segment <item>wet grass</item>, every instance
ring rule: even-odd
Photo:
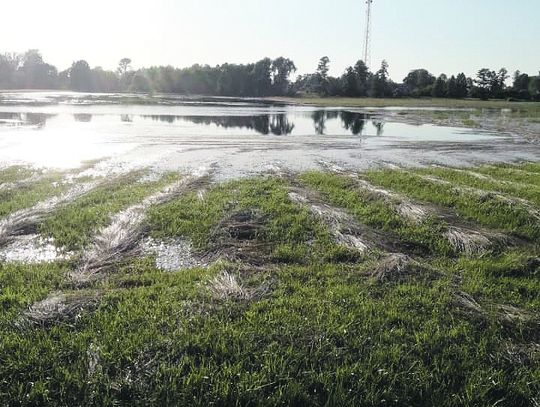
[[[349,177],[318,172],[302,174],[301,181],[307,185],[323,193],[324,198],[334,205],[344,208],[356,217],[359,223],[381,230],[393,235],[413,252],[426,253],[436,253],[446,255],[452,255],[452,249],[443,236],[445,226],[434,219],[428,219],[419,225],[412,224],[397,213],[384,201],[372,197],[367,193],[355,186],[355,181]]]
[[[50,404],[89,405],[252,405],[434,405],[447,406],[492,404],[504,397],[514,406],[526,406],[537,395],[538,387],[532,379],[538,375],[538,365],[533,362],[513,363],[505,357],[508,343],[527,343],[531,338],[526,334],[510,331],[493,319],[480,320],[464,314],[454,303],[451,280],[446,278],[430,283],[418,281],[388,285],[374,285],[362,276],[370,264],[352,267],[332,265],[282,267],[274,272],[275,286],[271,295],[258,301],[213,300],[205,286],[223,266],[174,274],[165,274],[153,269],[148,263],[140,262],[129,269],[130,289],[110,287],[98,310],[92,314],[82,313],[78,320],[58,324],[54,329],[32,328],[21,332],[9,328],[4,331],[0,356],[10,362],[0,365],[0,377],[17,379],[3,382],[3,401],[23,400],[28,405]]]
[[[70,251],[81,249],[90,243],[92,238],[99,229],[107,225],[112,215],[131,205],[138,203],[147,196],[156,192],[179,177],[173,174],[166,175],[158,181],[146,182],[138,182],[144,173],[137,171],[108,181],[97,187],[87,194],[56,212],[42,223],[39,228],[42,235],[54,238],[55,244]]]
[[[535,164],[524,164],[517,168],[514,166],[503,165],[491,166],[485,166],[475,169],[475,171],[489,176],[495,177],[504,181],[535,185],[536,186],[540,186],[540,166]]]
[[[485,109],[512,109],[513,116],[526,117],[540,117],[540,103],[536,102],[511,102],[500,100],[491,100],[487,101],[468,99],[448,99],[426,98],[415,99],[405,98],[400,99],[368,98],[363,98],[329,97],[325,98],[313,96],[305,96],[307,97],[287,98],[269,98],[273,100],[281,101],[293,104],[298,103],[326,107],[333,107],[337,106],[350,107],[409,107],[413,108],[424,107]]]
[[[375,184],[397,191],[416,199],[451,208],[466,219],[494,229],[498,229],[510,234],[533,241],[540,239],[540,225],[534,215],[530,213],[529,209],[519,203],[509,202],[500,199],[492,193],[481,195],[465,190],[456,189],[453,185],[440,183],[422,178],[417,173],[398,170],[387,170],[383,171],[371,171],[366,173],[365,177]]]
[[[531,179],[532,177],[521,176],[514,177],[506,171],[496,171],[484,170],[477,173],[460,170],[455,170],[444,168],[431,168],[423,170],[416,171],[421,174],[432,175],[450,182],[457,186],[466,186],[480,189],[500,192],[512,196],[528,200],[540,206],[540,177],[535,177],[538,179]],[[534,182],[534,184],[522,183],[517,179]],[[484,175],[488,178],[481,178],[474,174]],[[502,172],[502,178],[497,174]],[[511,181],[506,180],[513,177]]]
[[[414,225],[397,214],[392,205],[361,190],[351,177],[317,172],[302,173],[295,181],[265,177],[211,185],[204,194],[194,191],[148,210],[148,232],[157,239],[188,238],[199,251],[249,252],[250,256],[222,260],[210,266],[171,273],[157,270],[151,256],[119,263],[108,278],[97,280],[79,291],[64,282],[68,264],[24,265],[0,264],[0,406],[66,405],[75,406],[219,405],[376,406],[486,406],[491,405],[534,406],[540,393],[540,248],[535,237],[540,223],[526,214],[526,208],[475,195],[422,179],[427,171],[373,171],[361,175],[373,182],[422,202],[429,202],[465,217],[473,227],[501,229],[529,239],[529,243],[482,255],[460,255],[440,236],[447,225],[435,218]],[[344,209],[355,221],[411,248],[414,266],[405,266],[399,279],[378,280],[371,275],[381,266],[382,252],[358,254],[337,246],[327,224],[288,196],[292,184],[316,191],[325,206]],[[146,196],[159,185],[122,181],[77,200],[68,212],[57,212],[57,221],[67,218],[71,236],[92,234],[85,229]],[[94,306],[71,311],[47,326],[24,324],[25,309],[59,291],[70,299],[100,293]],[[520,183],[539,166],[532,164],[518,166],[484,167],[473,170],[517,184],[504,186],[507,197],[524,197]],[[458,171],[433,169],[437,177],[488,191],[502,186],[492,181],[466,177]],[[216,277],[226,275],[234,286],[216,285]],[[235,289],[252,295],[235,296]],[[77,219],[76,212],[91,212]]]
[[[64,192],[69,188],[68,184],[62,182],[63,175],[60,173],[51,173],[39,178],[34,182],[30,182],[12,189],[0,190],[0,218],[21,209],[28,208],[47,198],[59,195]]]
[[[56,264],[34,265],[12,264],[4,264],[0,261],[0,329],[4,330],[8,328],[8,323],[13,321],[21,311],[36,301],[44,297],[51,291],[60,287],[65,273],[67,269],[66,266]],[[0,399],[3,393],[0,390]]]
[[[23,180],[30,177],[35,172],[29,168],[22,166],[11,166],[4,168],[0,169],[0,184],[11,183]]]
[[[179,237],[188,237],[200,251],[227,249],[227,237],[246,230],[245,242],[259,247],[261,256],[268,255],[276,261],[304,263],[314,255],[325,254],[318,260],[345,259],[356,259],[357,255],[333,243],[328,230],[306,210],[296,205],[289,199],[287,186],[284,181],[271,178],[262,178],[250,180],[235,181],[213,187],[202,198],[195,192],[163,206],[150,209],[148,216],[152,236],[159,239]],[[235,225],[235,214],[244,214],[255,218]]]

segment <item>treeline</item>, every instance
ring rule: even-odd
[[[198,65],[181,69],[168,66],[153,67],[136,70],[131,69],[131,61],[128,57],[121,60],[116,71],[108,71],[99,67],[91,68],[88,62],[83,60],[74,62],[69,69],[59,72],[57,68],[45,62],[38,50],[30,50],[23,54],[10,53],[0,54],[0,89],[53,89],[89,92],[150,92],[207,95],[236,96],[277,96],[290,94],[292,87],[289,76],[297,70],[291,59],[281,57],[274,60],[267,58],[252,64],[225,64],[214,67]]]
[[[425,69],[414,69],[404,78],[402,83],[396,83],[389,79],[388,70],[389,66],[387,62],[383,61],[379,70],[371,73],[363,61],[359,61],[353,66],[347,68],[341,77],[332,77],[328,75],[330,61],[328,57],[323,57],[319,62],[316,72],[301,76],[295,81],[294,92],[310,93],[326,96],[371,97],[418,97],[453,98],[507,99],[533,100],[540,101],[540,76],[531,76],[517,71],[514,75],[512,86],[507,86],[506,81],[509,77],[508,72],[505,68],[495,71],[485,68],[478,71],[476,78],[471,78],[462,73],[450,76],[443,74],[436,77]]]
[[[252,64],[225,64],[216,66],[200,65],[180,69],[169,66],[154,67],[132,70],[130,58],[123,58],[115,71],[104,70],[100,67],[91,68],[87,61],[81,60],[74,62],[68,70],[60,71],[54,66],[45,62],[38,50],[30,50],[23,54],[11,53],[0,54],[0,89],[52,89],[91,92],[134,92],[253,97],[293,95],[310,93],[325,96],[374,97],[386,97],[489,98],[529,100],[540,100],[540,76],[532,76],[518,71],[514,75],[512,86],[507,86],[508,72],[504,67],[498,71],[482,68],[474,79],[462,73],[450,76],[443,74],[436,77],[425,69],[413,69],[401,83],[394,82],[389,78],[387,61],[383,61],[379,69],[372,73],[363,61],[358,61],[354,66],[348,67],[340,77],[329,76],[330,61],[328,57],[322,57],[314,73],[298,76],[295,81],[291,81],[291,75],[297,70],[293,60],[281,57],[274,59],[266,58]]]

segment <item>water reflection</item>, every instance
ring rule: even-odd
[[[182,121],[200,125],[213,125],[227,129],[231,128],[252,130],[263,135],[286,135],[291,134],[295,127],[294,123],[291,122],[286,114],[276,114],[272,115],[236,116],[182,116],[160,115],[151,115],[141,116],[144,118],[171,124],[178,121]]]
[[[22,125],[34,126],[38,128],[41,128],[45,126],[48,119],[57,116],[52,114],[36,113],[22,113],[0,112],[0,125],[13,126],[24,126]]]
[[[371,131],[375,130],[378,136],[383,135],[384,127],[384,122],[368,114],[348,111],[326,110],[316,110],[310,113],[294,114],[281,113],[245,115],[240,116],[228,115],[216,116],[208,115],[197,116],[189,115],[135,115],[131,114],[109,115],[95,115],[87,113],[78,113],[59,117],[59,121],[71,119],[79,123],[89,123],[93,121],[106,121],[113,123],[119,119],[121,123],[132,123],[142,121],[152,121],[173,125],[178,122],[183,123],[189,123],[199,126],[214,126],[225,129],[242,129],[255,132],[262,135],[274,135],[279,136],[292,135],[298,124],[300,134],[308,134],[312,132],[317,135],[334,135],[343,132],[358,136],[366,133],[369,122]],[[38,113],[22,113],[0,112],[0,126],[34,126],[38,128],[44,127],[49,119],[56,117],[57,115]]]
[[[74,119],[76,120],[74,121],[87,123],[92,121],[93,114],[87,114],[81,113],[83,114],[74,114]]]
[[[382,136],[384,132],[384,123],[383,121],[378,119],[374,119],[372,122],[373,126],[376,128],[376,132],[377,136]]]

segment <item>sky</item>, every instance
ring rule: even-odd
[[[268,57],[286,56],[295,61],[299,73],[314,72],[320,57],[326,55],[331,59],[331,74],[338,75],[362,56],[365,21],[365,0],[46,0],[2,0],[0,30],[0,52],[22,52],[28,49],[39,49],[47,62],[57,66],[61,70],[69,67],[74,60],[85,59],[92,65],[114,70],[122,57],[132,58],[134,68],[155,65],[189,66],[195,63],[215,65],[226,62],[245,63]],[[374,0],[371,53],[371,68],[376,71],[384,58],[390,65],[390,77],[400,82],[411,69],[423,67],[436,75],[464,72],[471,77],[482,67],[494,69],[505,67],[511,72],[518,70],[536,75],[540,69],[539,39],[540,35],[540,0]]]

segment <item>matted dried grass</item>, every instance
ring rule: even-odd
[[[145,199],[140,203],[132,206],[114,216],[109,225],[101,230],[95,238],[93,244],[86,252],[79,267],[69,275],[70,283],[76,286],[84,285],[104,275],[119,263],[129,258],[139,255],[141,251],[140,242],[145,232],[145,224],[146,210],[151,206],[165,203],[200,185],[207,175],[187,177],[170,185],[163,190]]]
[[[94,309],[99,305],[100,294],[96,292],[77,292],[68,294],[58,293],[54,293],[45,299],[34,304],[24,313],[18,324],[22,326],[29,325],[45,327],[53,325],[62,322],[74,322],[85,313]]]
[[[98,185],[97,181],[89,183],[78,185],[63,194],[59,196],[48,199],[37,204],[33,207],[20,210],[9,215],[0,221],[0,245],[4,245],[10,242],[16,236],[35,233],[38,224],[60,207],[69,203],[87,193]]]
[[[222,300],[251,301],[262,297],[267,294],[269,290],[269,286],[265,284],[255,288],[246,286],[233,274],[227,271],[223,271],[215,277],[208,283],[208,287],[212,295],[215,299]]]

